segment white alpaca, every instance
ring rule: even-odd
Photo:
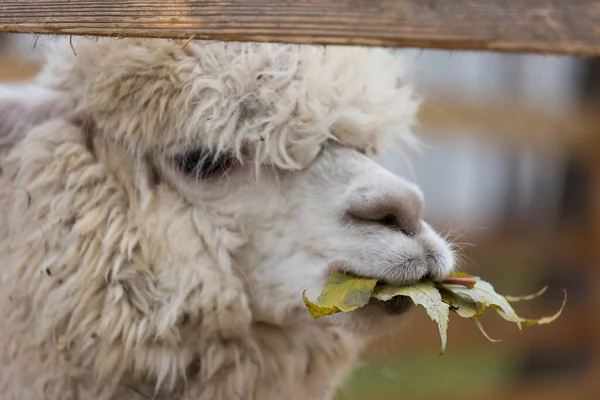
[[[366,342],[399,318],[404,302],[389,304],[374,302],[354,313],[312,320],[301,300],[303,289],[314,299],[331,271],[341,270],[398,284],[410,284],[427,276],[440,280],[454,267],[451,248],[421,219],[422,197],[419,189],[377,165],[369,156],[391,146],[413,140],[408,131],[417,107],[409,87],[404,86],[393,55],[382,49],[201,42],[186,44],[163,40],[111,39],[74,41],[76,56],[67,44],[49,48],[46,66],[26,96],[20,90],[0,92],[0,395],[3,400],[123,400],[149,398],[203,400],[255,399],[264,400],[329,400]]]

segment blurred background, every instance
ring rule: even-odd
[[[537,317],[553,314],[561,305],[562,289],[568,290],[568,302],[561,318],[549,325],[529,327],[522,331],[491,313],[481,318],[485,329],[498,343],[487,342],[471,321],[451,317],[447,352],[439,357],[440,342],[436,325],[420,310],[415,308],[408,317],[412,321],[407,328],[373,345],[337,397],[341,400],[480,399],[600,399],[600,135],[600,59],[469,52],[402,50],[407,60],[407,79],[416,85],[424,100],[416,129],[429,146],[422,153],[383,158],[380,162],[395,172],[419,183],[426,197],[426,218],[460,248],[460,269],[492,282],[500,294],[529,294],[548,284],[550,289],[537,300],[514,306],[522,316]],[[39,70],[36,60],[29,58],[37,39],[29,35],[0,35],[0,82],[17,82],[33,76]]]

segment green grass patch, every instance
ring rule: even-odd
[[[459,399],[467,391],[472,392],[499,387],[510,380],[512,367],[511,355],[500,351],[479,351],[470,348],[469,351],[458,354],[447,354],[441,357],[421,354],[403,354],[392,360],[373,360],[363,361],[356,369],[339,392],[338,400],[392,399],[396,398],[417,399],[430,399],[440,397],[446,399],[455,398]]]

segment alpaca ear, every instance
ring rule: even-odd
[[[33,127],[49,119],[63,115],[67,115],[70,108],[66,97],[60,93],[36,84],[17,84],[13,85],[0,85],[0,154],[5,153],[26,135],[27,131]]]

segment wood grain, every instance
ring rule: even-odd
[[[36,0],[0,1],[0,31],[33,33],[104,36],[126,36],[203,39],[328,44],[374,45],[405,47],[590,55],[600,55],[600,2],[596,0],[203,0],[140,1]]]

